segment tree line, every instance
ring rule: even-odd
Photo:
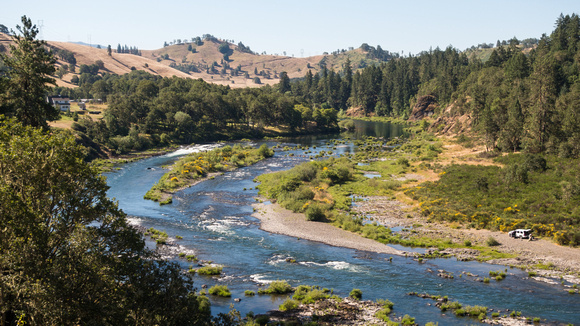
[[[202,80],[158,77],[143,71],[134,71],[122,76],[107,74],[103,76],[93,76],[94,80],[87,79],[79,88],[73,89],[55,87],[53,92],[73,98],[99,98],[108,101],[108,107],[101,121],[80,118],[73,128],[99,143],[119,152],[177,143],[184,144],[196,141],[248,137],[261,137],[264,126],[282,126],[291,132],[303,128],[314,128],[320,131],[337,128],[337,111],[325,104],[312,106],[289,94],[281,94],[277,88],[267,86],[257,89],[232,89],[228,87],[207,83]]]
[[[484,62],[452,47],[422,52],[415,56],[394,57],[388,62],[368,67],[353,73],[348,60],[340,73],[324,68],[315,76],[309,70],[303,78],[289,82],[281,79],[279,87],[282,91],[299,97],[311,105],[319,105],[323,103],[340,110],[346,110],[351,107],[359,107],[368,115],[408,118],[418,98],[428,95],[433,96],[439,105],[440,112],[453,103],[452,114],[458,115],[465,114],[471,117],[472,127],[483,137],[489,150],[512,151],[523,149],[533,152],[545,152],[576,157],[580,156],[580,133],[578,129],[580,112],[580,20],[577,14],[558,16],[555,29],[549,36],[544,34],[537,42],[537,47],[528,54],[522,52],[516,38],[494,48],[488,60]],[[534,40],[527,41],[532,45]]]

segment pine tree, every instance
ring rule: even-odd
[[[47,120],[51,121],[59,118],[59,110],[48,103],[46,97],[51,85],[55,85],[55,80],[49,76],[55,73],[54,65],[56,60],[51,52],[49,52],[44,41],[36,40],[38,28],[24,15],[21,19],[23,26],[17,26],[20,35],[13,35],[14,45],[10,45],[10,56],[0,55],[0,59],[9,68],[6,73],[7,79],[0,90],[0,112],[15,117],[25,125],[48,128]]]
[[[522,109],[519,100],[515,99],[517,100],[508,108],[508,119],[502,129],[500,133],[499,139],[500,144],[504,150],[510,150],[514,152],[519,148],[523,131],[524,118],[522,113]]]
[[[283,94],[291,90],[290,80],[287,73],[285,72],[281,72],[280,74],[279,91]]]
[[[556,82],[557,78],[556,73],[555,60],[549,54],[537,59],[534,65],[534,71],[531,77],[531,97],[532,103],[525,129],[528,131],[526,148],[533,152],[544,151],[546,143],[553,127],[552,118],[554,111],[557,92]]]

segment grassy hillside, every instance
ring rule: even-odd
[[[155,50],[141,50],[141,56],[125,53],[116,53],[114,46],[112,56],[107,55],[106,48],[98,49],[87,45],[64,42],[46,41],[51,47],[72,52],[76,60],[76,73],[69,72],[57,80],[57,85],[68,87],[77,87],[70,82],[74,75],[78,75],[78,68],[82,65],[92,65],[99,60],[103,62],[105,69],[99,73],[109,73],[121,75],[134,70],[143,70],[152,74],[168,77],[176,76],[186,78],[202,79],[207,82],[229,86],[234,88],[243,87],[256,87],[278,84],[280,72],[287,72],[290,78],[302,78],[309,69],[314,73],[319,72],[322,65],[339,72],[348,58],[354,70],[379,63],[378,59],[369,59],[366,52],[360,48],[339,53],[299,58],[290,56],[272,55],[263,55],[239,51],[238,46],[220,40],[214,39],[204,41],[202,45],[191,43],[174,44]],[[219,49],[219,45],[227,43],[231,51],[227,62]],[[10,37],[0,32],[0,43],[8,49],[10,42]],[[59,58],[57,68],[69,64]],[[207,72],[215,61],[215,70]],[[261,80],[259,84],[254,81],[255,76]],[[231,72],[237,68],[237,75]],[[190,46],[194,51],[189,50]]]

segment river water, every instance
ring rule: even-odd
[[[539,317],[555,324],[579,323],[580,319],[580,294],[570,295],[561,284],[553,285],[526,278],[528,274],[518,269],[475,262],[459,262],[454,259],[431,259],[420,263],[410,258],[391,256],[336,247],[286,236],[268,233],[260,230],[258,220],[251,216],[257,195],[256,184],[253,179],[260,174],[288,169],[295,165],[310,159],[304,150],[277,151],[274,156],[252,166],[221,175],[176,193],[172,204],[163,206],[143,199],[143,195],[164,173],[163,166],[170,164],[181,155],[218,146],[211,144],[193,146],[173,153],[123,165],[119,170],[106,174],[110,189],[108,194],[119,202],[119,207],[128,214],[132,223],[165,231],[170,237],[183,236],[183,240],[176,240],[167,257],[180,263],[186,270],[193,264],[177,258],[178,253],[194,254],[199,258],[223,266],[223,273],[218,277],[195,276],[194,280],[199,290],[202,285],[226,284],[232,293],[232,298],[211,298],[213,314],[229,311],[231,304],[244,315],[250,311],[258,314],[277,308],[287,297],[263,295],[244,297],[244,291],[266,287],[268,282],[275,280],[286,280],[292,285],[317,285],[334,290],[335,294],[344,297],[354,288],[362,289],[364,300],[389,299],[395,303],[393,313],[398,316],[411,315],[422,325],[430,321],[445,325],[479,324],[477,320],[466,317],[455,317],[452,312],[441,313],[432,300],[406,295],[412,292],[446,296],[465,305],[479,305],[501,310],[504,315],[506,309],[521,311],[524,316]],[[255,145],[310,146],[311,156],[322,150],[338,154],[355,152],[355,146],[351,143],[332,145],[328,140],[343,137],[339,134],[296,138],[284,141],[262,141],[251,143]],[[352,139],[367,135],[387,138],[402,134],[402,127],[384,123],[356,121],[356,131],[348,135]],[[482,278],[488,276],[488,272],[507,269],[508,276],[502,281],[485,284],[470,276],[458,277],[463,271],[475,274]],[[437,276],[439,269],[454,273],[454,279],[444,279]],[[287,258],[294,259],[296,263],[286,262]],[[241,302],[234,302],[233,298],[241,298]]]

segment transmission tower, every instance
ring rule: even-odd
[[[42,40],[44,39],[43,34],[43,26],[44,28],[43,20],[38,20],[37,26],[39,30],[39,39]]]

